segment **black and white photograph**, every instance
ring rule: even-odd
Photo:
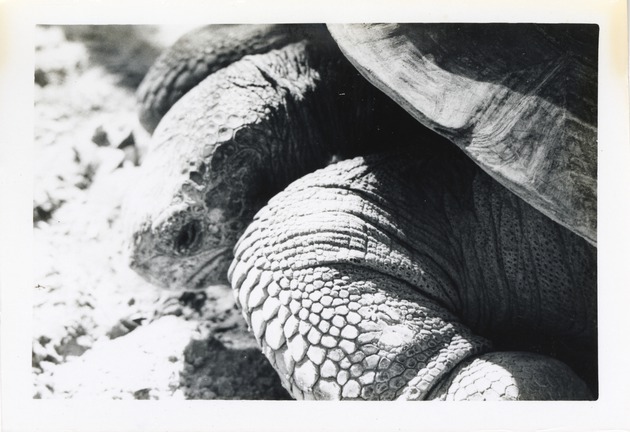
[[[395,412],[475,412],[475,428],[485,413],[520,408],[570,414],[612,410],[628,395],[615,399],[610,387],[629,380],[625,372],[616,384],[610,346],[629,338],[627,329],[607,307],[629,299],[620,278],[609,270],[627,250],[611,261],[612,239],[630,237],[613,226],[608,200],[620,200],[618,216],[629,208],[610,191],[611,171],[604,165],[614,151],[628,157],[628,127],[610,130],[610,28],[599,19],[423,20],[420,12],[409,19],[196,20],[192,22],[37,21],[31,27],[32,80],[30,166],[30,260],[24,288],[28,291],[28,334],[23,335],[32,359],[19,360],[28,376],[19,396],[45,412],[78,404],[99,413],[123,406],[160,411],[162,406],[211,407],[213,420],[233,430],[272,430],[246,418],[254,412],[293,412],[291,430],[358,430],[348,417],[339,423],[316,413],[320,406],[342,416],[347,408],[393,418]],[[190,426],[137,422],[134,430],[192,430]],[[299,403],[294,401],[397,401],[393,405]],[[380,420],[363,430],[414,429]],[[112,419],[89,423],[91,430],[108,430],[118,424]],[[82,430],[68,417],[49,430]],[[223,430],[193,416],[194,430]],[[309,424],[301,424],[298,413],[308,411]],[[550,424],[560,429],[570,424],[554,418]],[[626,20],[624,70],[628,71]],[[628,116],[626,75],[623,102]],[[627,418],[609,427],[629,426]]]

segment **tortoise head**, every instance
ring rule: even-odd
[[[224,282],[227,269],[232,258],[232,248],[235,242],[234,237],[228,228],[231,224],[226,219],[221,209],[216,208],[208,211],[200,201],[183,200],[174,202],[162,212],[155,215],[145,214],[143,223],[132,230],[130,245],[129,266],[152,283],[172,289],[199,289],[213,283]]]
[[[159,151],[150,152],[140,168],[137,181],[128,195],[124,207],[128,249],[128,259],[130,267],[153,284],[171,289],[199,289],[213,283],[225,283],[227,270],[232,258],[232,250],[238,237],[244,230],[247,222],[251,217],[243,193],[231,176],[224,177],[220,171],[211,173],[212,158],[221,158],[222,146],[215,142],[210,145],[212,151],[194,144],[194,140],[165,133],[156,140]]]

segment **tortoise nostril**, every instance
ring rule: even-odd
[[[198,185],[203,185],[203,178],[202,174],[196,171],[191,171],[189,174],[189,178]]]
[[[188,254],[194,252],[198,247],[200,243],[201,231],[201,224],[196,220],[187,223],[183,226],[177,235],[174,244],[175,251],[181,254]]]

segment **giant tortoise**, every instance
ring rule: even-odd
[[[187,37],[163,55],[140,88],[141,117],[150,130],[157,124],[151,147],[128,205],[130,266],[155,284],[176,289],[195,289],[229,279],[238,303],[262,350],[293,397],[300,399],[484,399],[591,399],[597,396],[596,265],[596,193],[597,27],[585,25],[479,24],[355,24],[322,26],[211,26]]]

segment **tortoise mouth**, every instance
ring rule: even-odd
[[[221,275],[221,269],[227,266],[227,262],[226,265],[220,266],[222,259],[226,261],[229,255],[231,248],[226,247],[218,250],[206,260],[200,264],[197,270],[185,280],[184,285],[185,289],[202,289],[211,283],[216,282],[227,282],[227,269]]]

